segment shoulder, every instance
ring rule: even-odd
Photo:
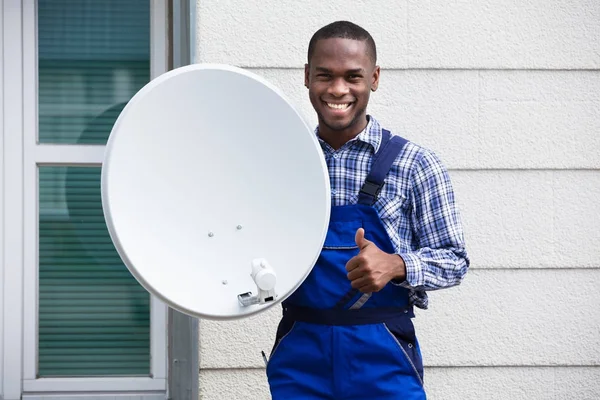
[[[446,169],[441,159],[435,151],[412,141],[405,137],[401,137],[406,141],[402,149],[397,156],[394,163],[397,168],[397,170],[408,178],[414,179],[417,175],[425,173],[427,174],[436,173],[445,173]],[[393,133],[391,134],[395,136],[400,136]]]

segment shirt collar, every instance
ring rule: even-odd
[[[380,125],[376,119],[369,115],[367,117],[369,121],[366,127],[355,139],[370,144],[373,148],[375,153],[378,151],[382,138],[382,130]]]
[[[378,150],[381,142],[382,136],[382,130],[380,125],[376,119],[370,115],[367,115],[368,123],[364,130],[360,133],[353,139],[350,140],[350,142],[355,141],[360,141],[369,144],[373,147],[375,154]],[[319,141],[324,145],[328,146],[319,135],[319,130],[318,125],[315,129],[315,133]]]

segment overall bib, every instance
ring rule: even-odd
[[[359,252],[355,239],[357,228],[364,227],[365,238],[373,242],[384,252],[394,253],[394,247],[376,210],[373,206],[391,166],[407,141],[384,130],[381,145],[374,157],[369,174],[360,191],[357,204],[332,207],[327,235],[320,257],[306,280],[283,304],[283,317],[278,326],[275,342],[266,370],[272,398],[276,400],[315,399],[335,399],[422,400],[426,398],[423,386],[423,368],[420,350],[411,318],[414,316],[407,289],[388,283],[380,292],[365,294],[352,288],[345,267],[346,263]]]

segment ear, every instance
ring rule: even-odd
[[[373,71],[371,85],[371,91],[375,92],[377,90],[379,82],[380,71],[380,67],[376,65]]]
[[[305,70],[304,74],[305,76],[304,80],[304,84],[308,89],[309,83],[309,67],[308,63],[306,64],[305,65]]]

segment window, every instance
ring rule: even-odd
[[[108,391],[115,393],[131,391],[166,391],[166,307],[142,288],[123,265],[110,240],[103,217],[100,194],[100,173],[105,144],[113,124],[124,105],[150,79],[166,70],[166,2],[158,0],[113,0],[93,1],[71,0],[25,0],[23,8],[24,132],[23,142],[24,288],[24,369],[23,392],[27,393]]]
[[[101,203],[99,167],[40,166],[38,170],[39,226],[38,245],[39,264],[38,283],[38,354],[37,377],[68,376],[150,376],[150,296],[133,278],[122,262],[112,243],[104,222]]]

